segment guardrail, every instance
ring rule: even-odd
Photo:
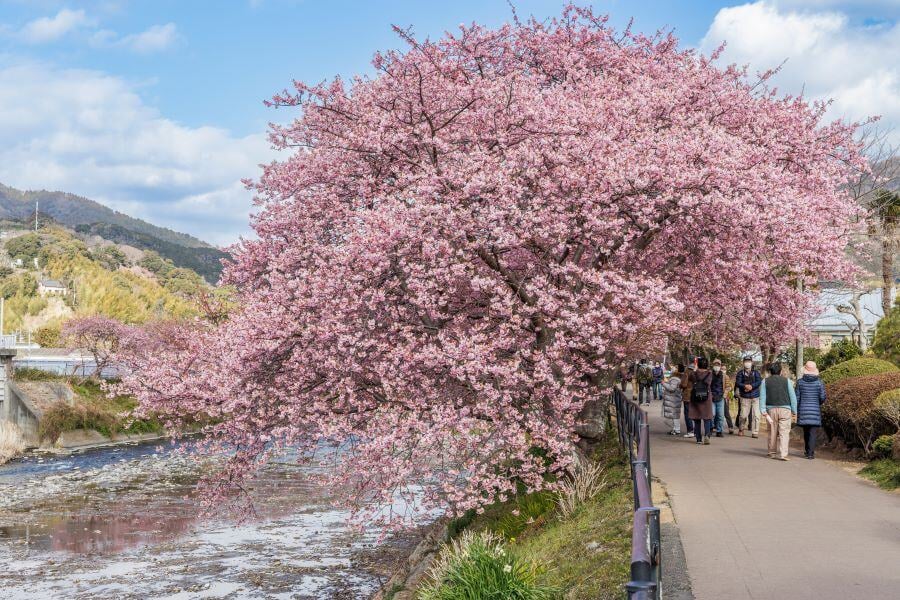
[[[660,509],[652,505],[649,427],[647,413],[640,409],[638,404],[628,399],[620,389],[613,388],[612,399],[620,443],[627,450],[631,468],[635,509],[633,523],[631,569],[631,580],[626,585],[626,598],[633,600],[662,600],[661,544],[660,539]]]

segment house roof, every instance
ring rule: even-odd
[[[857,326],[855,319],[850,315],[838,312],[837,306],[847,304],[852,296],[852,290],[834,287],[823,287],[817,299],[817,304],[821,310],[818,316],[812,319],[809,325],[813,332],[827,332],[854,331]],[[860,302],[864,319],[869,328],[873,327],[883,316],[881,304],[882,289],[878,288],[861,296]]]
[[[57,280],[51,279],[45,279],[40,282],[40,286],[47,288],[63,288],[65,287],[62,283]]]

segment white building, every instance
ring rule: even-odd
[[[39,282],[38,291],[41,296],[58,295],[64,296],[68,294],[70,290],[57,280],[49,279],[44,279]]]
[[[858,340],[860,326],[854,315],[839,311],[838,306],[849,306],[855,294],[859,294],[858,303],[868,341],[871,342],[877,322],[884,316],[881,304],[882,291],[880,288],[862,293],[840,287],[830,287],[825,283],[816,302],[823,311],[810,322],[811,338],[810,345],[826,350],[834,343],[846,339]],[[896,290],[892,297],[892,305],[896,295]]]

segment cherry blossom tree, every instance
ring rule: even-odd
[[[115,319],[99,315],[94,315],[72,319],[66,322],[61,330],[61,336],[65,343],[69,347],[88,351],[93,358],[95,366],[92,376],[99,376],[111,363],[115,354],[119,351],[120,341],[131,333],[132,328]]]
[[[845,191],[849,169],[864,167],[849,124],[823,122],[824,106],[776,93],[738,67],[716,67],[715,58],[680,49],[673,36],[616,32],[590,10],[568,6],[556,20],[518,22],[494,29],[471,24],[432,42],[398,30],[407,48],[375,55],[375,75],[314,85],[299,83],[274,97],[270,105],[298,112],[295,121],[271,128],[271,141],[288,156],[265,166],[252,186],[260,210],[252,222],[258,238],[238,244],[224,280],[236,289],[239,306],[216,325],[198,321],[164,334],[175,343],[157,342],[152,356],[129,355],[133,367],[123,383],[151,411],[174,421],[212,417],[208,439],[232,452],[230,462],[212,484],[223,494],[270,454],[289,444],[315,460],[334,460],[333,480],[354,510],[412,501],[457,512],[549,485],[569,465],[585,409],[603,399],[612,366],[682,335],[720,347],[765,337],[768,344],[795,337],[812,304],[794,284],[853,274],[843,250],[858,221],[858,209]]]

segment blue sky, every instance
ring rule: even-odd
[[[220,0],[88,1],[0,1],[0,139],[0,182],[18,187],[61,189],[83,194],[134,215],[220,243],[227,243],[248,232],[246,221],[251,202],[237,180],[256,174],[256,164],[274,157],[263,138],[267,121],[287,118],[289,114],[264,108],[261,101],[296,79],[311,81],[368,71],[373,51],[400,45],[390,25],[412,26],[416,34],[434,36],[463,22],[499,24],[511,18],[506,0],[412,1]],[[834,100],[834,117],[884,114],[886,124],[900,123],[900,27],[900,0],[769,0],[752,3],[697,1],[614,1],[592,3],[597,11],[610,13],[613,23],[623,27],[632,16],[639,31],[673,28],[683,44],[706,51],[728,38],[728,59],[763,69],[790,60],[778,82],[785,90]],[[563,2],[547,0],[516,0],[519,15],[557,15]]]

